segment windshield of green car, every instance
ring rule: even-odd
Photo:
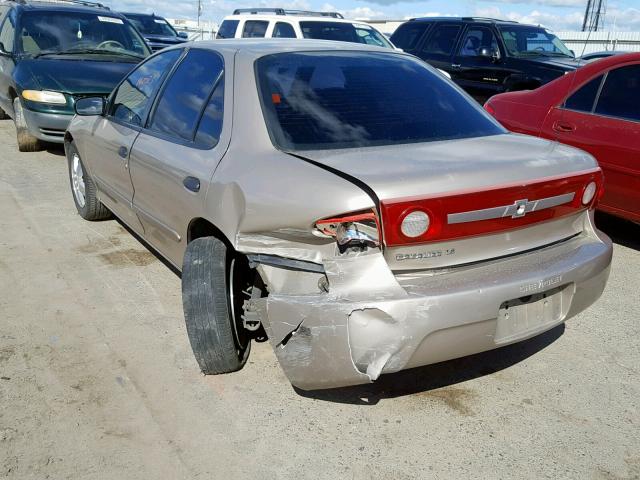
[[[172,28],[164,18],[151,15],[142,15],[126,14],[126,16],[143,35],[156,35],[173,37],[177,36],[177,32]]]
[[[300,25],[304,38],[324,40],[342,41],[372,45],[388,48],[393,48],[393,45],[380,33],[369,25],[356,23],[316,21],[301,21]]]
[[[144,58],[150,54],[149,50],[144,41],[132,25],[119,17],[113,16],[110,12],[90,13],[50,11],[25,12],[21,19],[18,38],[20,52],[35,57],[68,53],[76,55],[89,54],[95,55],[100,54],[116,56]]]
[[[531,56],[559,56],[574,57],[573,53],[564,44],[559,38],[542,28],[517,25],[499,26],[504,43],[510,55],[518,57]]]

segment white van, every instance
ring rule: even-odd
[[[247,8],[234,10],[233,14],[224,18],[217,33],[217,39],[232,38],[302,38],[343,41],[373,45],[390,48],[395,48],[386,36],[372,26],[364,22],[347,20],[338,12],[316,12],[275,8]]]

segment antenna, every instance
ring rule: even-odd
[[[584,19],[583,22],[582,31],[598,31],[598,29],[604,21],[604,18],[606,10],[606,0],[587,0]]]

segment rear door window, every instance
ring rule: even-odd
[[[265,36],[266,32],[269,22],[267,21],[249,20],[245,22],[242,35],[243,38],[262,38]]]
[[[181,56],[182,50],[170,50],[149,59],[134,70],[119,86],[113,98],[110,109],[111,115],[117,121],[138,127],[142,125],[155,94],[175,62]]]
[[[598,114],[610,116],[628,120],[640,121],[640,65],[632,65],[613,70],[608,73],[606,78],[596,105],[595,112]]]
[[[444,56],[450,56],[455,46],[461,27],[458,25],[439,25],[433,32],[423,50],[426,53]]]
[[[296,34],[294,29],[292,25],[288,23],[282,22],[276,22],[273,32],[272,37],[277,38],[296,38]]]
[[[195,138],[195,142],[205,148],[213,148],[218,142],[222,131],[224,108],[224,75],[221,74],[215,85],[207,106],[200,121]]]
[[[603,79],[603,75],[600,75],[584,85],[571,95],[566,101],[564,105],[566,109],[583,112],[591,113],[593,109],[597,94]]]
[[[191,49],[167,82],[159,98],[149,126],[150,130],[166,136],[189,142],[193,141],[198,123],[214,87],[223,74],[223,61],[220,55],[211,51],[196,49]]]
[[[496,37],[492,30],[488,27],[473,27],[467,29],[460,47],[459,55],[463,57],[479,57],[483,48],[491,52],[499,52],[498,42]]]
[[[407,51],[415,50],[418,46],[419,42],[430,25],[425,22],[407,22],[398,28],[391,37],[392,43],[397,47]]]
[[[236,31],[238,26],[239,22],[238,20],[224,20],[221,24],[217,33],[216,38],[221,39],[231,38],[235,38]]]

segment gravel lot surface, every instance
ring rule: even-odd
[[[60,149],[32,154],[18,154],[12,121],[0,123],[0,478],[19,479],[303,479],[515,478],[640,479],[640,227],[609,217],[599,217],[600,225],[616,242],[610,282],[602,298],[593,307],[560,328],[532,340],[489,353],[382,377],[378,383],[361,387],[314,393],[295,392],[283,375],[268,344],[256,345],[247,366],[235,375],[202,377],[191,352],[183,323],[179,278],[115,221],[87,223],[76,214],[68,182],[66,161]]]

